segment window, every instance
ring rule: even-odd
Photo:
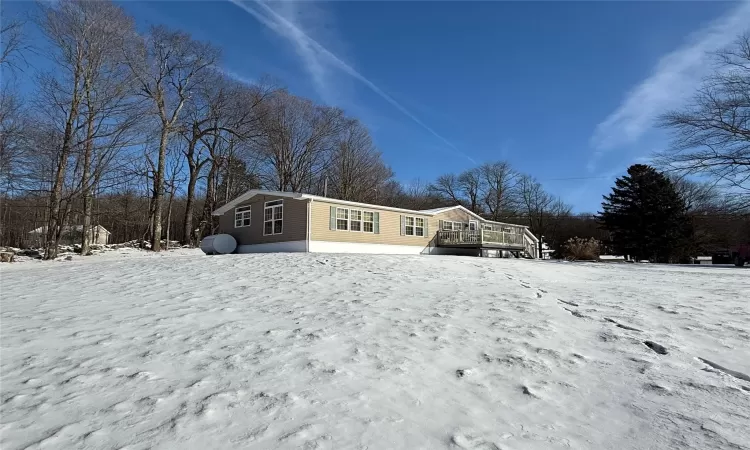
[[[356,209],[331,207],[330,226],[330,230],[359,232],[376,233],[378,218],[378,213]]]
[[[409,216],[402,216],[402,235],[411,236],[418,236],[422,237],[426,236],[426,219],[424,218]]]
[[[464,224],[461,222],[443,221],[443,227],[442,229],[446,231],[462,231],[464,228]]]
[[[406,216],[405,219],[405,235],[412,236],[414,236],[414,225],[415,219],[414,217]]]
[[[415,218],[416,225],[415,230],[415,235],[418,236],[425,236],[424,221],[426,220],[423,218]]]
[[[493,226],[489,224],[484,224],[483,227],[484,230],[493,231]]]
[[[283,228],[283,200],[267,201],[264,207],[264,235],[282,234]]]
[[[372,212],[365,211],[363,214],[363,230],[364,232],[373,233],[374,231],[374,213]]]
[[[349,215],[349,210],[345,208],[336,208],[336,229],[345,231],[349,229],[349,225],[348,221]]]
[[[251,222],[251,206],[246,206],[242,207],[235,208],[235,228],[246,227],[250,226]]]
[[[356,210],[352,209],[350,212],[350,231],[362,231],[362,210]]]

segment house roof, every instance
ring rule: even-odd
[[[83,225],[68,225],[62,227],[62,233],[75,232],[83,232]],[[28,234],[43,234],[47,232],[47,226],[46,225],[37,228],[28,232]],[[110,232],[100,225],[92,226],[91,225],[91,229],[98,229],[97,231],[100,233],[106,233],[110,234]]]
[[[321,201],[338,204],[366,208],[375,208],[383,210],[413,214],[432,216],[435,214],[429,212],[384,206],[343,200],[309,194],[289,192],[258,190],[257,189],[248,191],[214,211],[212,214],[216,216],[222,215],[241,203],[246,201],[257,195],[270,195],[301,200],[306,200]]]

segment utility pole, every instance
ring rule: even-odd
[[[324,184],[324,197],[327,197],[328,183],[328,177],[329,176],[325,175]]]

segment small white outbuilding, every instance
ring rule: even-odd
[[[83,225],[71,225],[69,226],[63,226],[60,242],[61,245],[71,245],[80,244],[82,240]],[[100,225],[96,225],[90,227],[90,235],[91,233],[90,243],[102,245],[107,244],[111,233]],[[42,226],[27,233],[29,246],[42,246],[46,240],[47,226]]]

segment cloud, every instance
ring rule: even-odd
[[[621,104],[605,120],[598,124],[590,140],[591,146],[594,150],[587,167],[591,172],[595,169],[597,161],[608,151],[636,142],[652,129],[656,118],[661,114],[671,109],[678,108],[689,100],[699,86],[702,79],[711,72],[711,52],[718,50],[732,43],[738,35],[750,28],[750,2],[744,1],[728,13],[689,37],[683,46],[665,55],[659,60],[650,76],[639,84],[627,94]]]
[[[304,17],[297,8],[296,2],[280,2],[279,10],[275,10],[262,1],[244,2],[240,0],[227,0],[249,13],[264,25],[280,36],[285,38],[293,44],[298,55],[302,60],[314,83],[318,92],[324,99],[332,97],[336,86],[329,83],[334,73],[341,72],[362,83],[396,109],[443,143],[455,154],[463,157],[476,164],[474,159],[461,151],[450,141],[438,133],[374,83],[304,31],[297,16]]]

